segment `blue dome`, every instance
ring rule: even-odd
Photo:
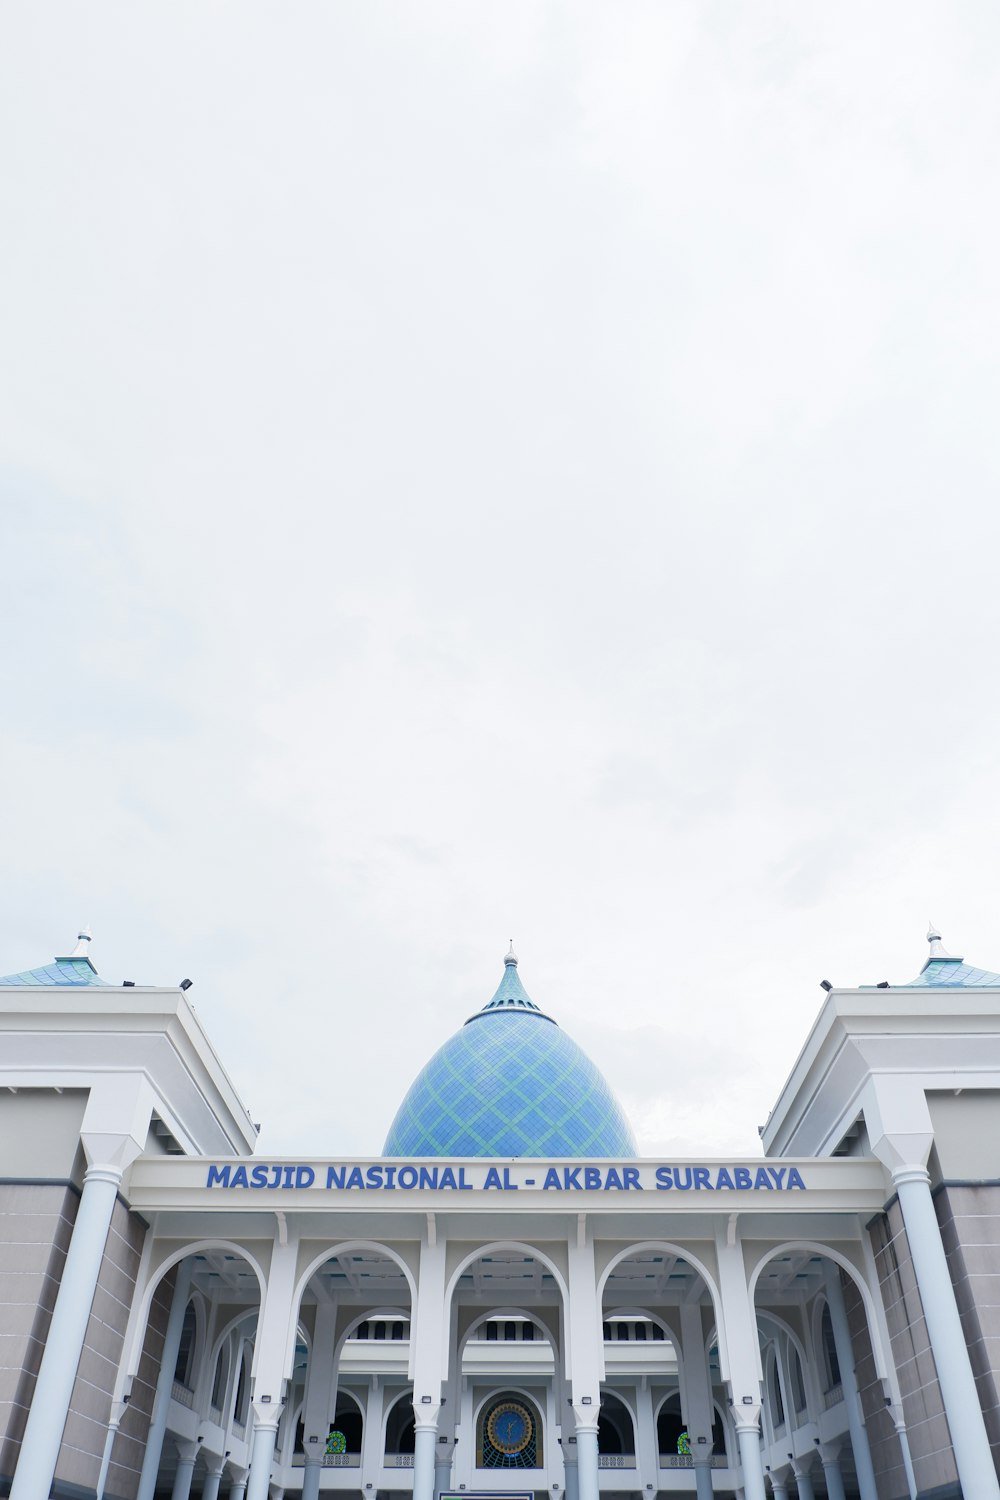
[[[409,1089],[388,1132],[383,1155],[395,1157],[635,1157],[639,1151],[626,1116],[602,1074],[571,1039],[528,998],[517,974],[517,959],[509,953],[503,979],[494,997],[433,1055]]]

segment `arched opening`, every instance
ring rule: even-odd
[[[517,1389],[509,1389],[492,1394],[482,1405],[476,1425],[476,1467],[488,1470],[517,1470],[541,1468],[544,1464],[542,1419],[539,1408],[525,1393]]]
[[[446,1296],[445,1317],[455,1321],[460,1351],[464,1349],[463,1364],[475,1354],[472,1341],[466,1342],[473,1326],[483,1322],[485,1309],[492,1309],[481,1338],[497,1347],[530,1342],[549,1344],[553,1365],[544,1378],[556,1378],[557,1399],[561,1391],[560,1344],[564,1322],[565,1290],[563,1279],[555,1264],[528,1244],[502,1242],[485,1246],[462,1262],[453,1274]],[[495,1370],[495,1385],[501,1384],[506,1366],[502,1364]],[[547,1357],[539,1350],[533,1362],[535,1367]]]
[[[189,1390],[193,1388],[197,1331],[197,1316],[194,1301],[189,1299],[184,1314],[173,1378],[174,1382]]]
[[[248,1345],[244,1345],[242,1349],[238,1380],[237,1381],[233,1417],[234,1425],[238,1431],[238,1435],[244,1435],[249,1416],[250,1400],[250,1383],[251,1353]]]
[[[841,1384],[842,1371],[862,1368],[868,1372],[861,1395],[865,1426],[871,1428],[881,1441],[894,1436],[885,1409],[885,1394],[880,1377],[886,1373],[885,1361],[878,1357],[878,1334],[871,1325],[871,1297],[860,1273],[845,1257],[819,1244],[804,1241],[785,1244],[767,1253],[750,1278],[761,1343],[766,1409],[770,1432],[765,1423],[765,1461],[777,1466],[787,1460],[787,1452],[808,1447],[813,1423],[821,1421],[826,1441],[839,1444],[838,1462],[848,1495],[857,1489],[857,1466]]]
[[[327,1453],[342,1453],[359,1459],[363,1449],[364,1416],[360,1403],[352,1394],[342,1390],[338,1395],[335,1417],[331,1425],[326,1445]]]
[[[686,1425],[682,1418],[679,1391],[675,1391],[664,1400],[657,1414],[657,1444],[660,1466],[666,1467],[679,1458],[686,1458],[690,1448]],[[713,1407],[713,1423],[711,1433],[711,1454],[722,1458],[726,1456],[725,1428],[717,1407]]]
[[[600,1412],[598,1422],[598,1450],[600,1456],[631,1460],[631,1464],[622,1464],[621,1467],[634,1466],[636,1449],[636,1443],[633,1419],[630,1412],[621,1399],[613,1393],[607,1390],[602,1391]]]
[[[820,1329],[821,1387],[825,1395],[842,1386],[842,1379],[829,1304],[824,1300],[822,1306]]]
[[[304,1268],[297,1309],[299,1336],[290,1377],[289,1403],[313,1411],[310,1430],[295,1433],[295,1451],[323,1452],[325,1467],[359,1467],[362,1453],[365,1413],[374,1376],[379,1382],[378,1411],[381,1415],[381,1391],[407,1379],[411,1306],[411,1282],[405,1263],[392,1249],[373,1241],[349,1241],[336,1246]],[[335,1385],[337,1392],[336,1410],[331,1423],[322,1425],[308,1397],[315,1379],[320,1391]],[[413,1451],[413,1437],[401,1438],[399,1415],[390,1415],[389,1454],[394,1458]],[[398,1441],[407,1441],[410,1446],[399,1448]]]
[[[145,1450],[156,1385],[169,1377],[166,1430],[157,1468],[156,1491],[170,1493],[176,1468],[176,1443],[190,1440],[192,1426],[211,1425],[242,1442],[246,1434],[233,1419],[239,1375],[239,1348],[245,1344],[249,1366],[260,1306],[259,1268],[236,1244],[220,1241],[199,1241],[180,1253],[171,1252],[152,1273],[141,1302],[144,1324],[129,1356],[128,1369],[136,1374],[119,1433]],[[166,1336],[176,1312],[178,1276],[189,1283],[175,1347],[165,1347]],[[118,1469],[117,1450],[113,1450],[107,1483],[108,1493],[128,1492],[129,1472]],[[245,1408],[249,1409],[249,1370],[244,1380]],[[152,1380],[141,1371],[154,1371]],[[200,1482],[201,1466],[195,1480]]]
[[[385,1453],[386,1459],[413,1454],[415,1446],[415,1427],[412,1403],[412,1391],[406,1391],[397,1398],[391,1407],[386,1420]]]
[[[230,1352],[228,1343],[223,1343],[218,1354],[213,1380],[210,1401],[212,1409],[221,1418],[221,1409],[224,1403],[229,1371],[229,1360]]]

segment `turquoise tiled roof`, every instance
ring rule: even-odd
[[[385,1156],[558,1157],[633,1157],[639,1153],[629,1122],[603,1075],[570,1037],[536,1007],[523,989],[511,954],[501,983],[494,997],[433,1055],[408,1091],[390,1128],[384,1148]]]
[[[991,987],[1000,985],[1000,975],[971,966],[957,958],[937,958],[928,960],[919,976],[902,987],[962,988],[967,987]]]
[[[108,982],[100,979],[88,957],[56,959],[49,965],[0,978],[0,986],[43,987],[108,987]]]

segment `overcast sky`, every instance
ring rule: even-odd
[[[820,983],[904,982],[920,970],[931,916],[951,949],[1000,970],[999,652],[1000,648],[1000,12],[994,4],[611,3],[46,4],[12,2],[0,17],[0,478],[3,500],[0,973],[45,963],[89,920],[98,969],[113,982],[196,983],[189,995],[273,1153],[374,1154],[416,1069],[496,987],[512,934],[526,988],[605,1068],[650,1155],[758,1152],[757,1133],[821,1003]]]

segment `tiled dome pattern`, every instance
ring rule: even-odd
[[[447,1156],[494,1157],[635,1157],[639,1152],[628,1120],[603,1076],[572,1039],[531,1004],[509,963],[498,995],[434,1054],[408,1091],[389,1130],[383,1154],[395,1157]]]

